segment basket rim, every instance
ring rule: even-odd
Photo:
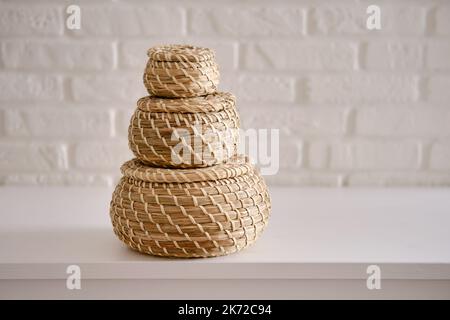
[[[255,169],[246,155],[238,155],[231,158],[225,163],[214,165],[214,166],[198,168],[180,169],[153,167],[142,163],[139,159],[135,158],[128,161],[123,164],[120,169],[124,177],[131,178],[138,181],[168,183],[185,183],[198,182],[231,178],[240,176],[254,171]]]
[[[233,94],[226,92],[216,92],[202,96],[190,97],[174,99],[150,95],[140,98],[137,102],[137,110],[144,112],[153,112],[176,113],[194,113],[217,112],[235,106],[236,99]]]
[[[169,45],[165,45],[155,46],[148,49],[147,54],[150,59],[158,61],[179,62],[199,62],[204,61],[211,60],[215,58],[215,54],[213,50],[209,48],[185,44],[173,44]]]

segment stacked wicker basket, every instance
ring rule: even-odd
[[[267,224],[271,207],[269,194],[262,178],[246,157],[236,154],[238,138],[239,118],[235,108],[235,98],[231,93],[216,92],[219,79],[219,74],[213,51],[209,49],[190,46],[171,45],[151,48],[148,52],[149,59],[144,74],[144,83],[151,96],[140,98],[129,125],[129,146],[136,157],[121,166],[122,177],[113,194],[110,209],[110,214],[115,234],[133,249],[153,255],[173,257],[210,257],[224,255],[238,251],[254,242]]]

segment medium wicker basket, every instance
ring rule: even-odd
[[[144,84],[150,94],[154,96],[175,98],[182,97],[194,97],[214,93],[217,89],[219,78],[218,66],[215,61],[214,52],[210,49],[192,46],[182,45],[170,45],[164,46],[154,47],[148,50],[149,59],[144,72]]]
[[[270,198],[264,181],[245,156],[236,156],[225,164],[199,169],[164,169],[145,166],[136,159],[126,162],[121,168],[123,175],[113,194],[110,209],[110,214],[115,234],[130,247],[144,253],[160,256],[189,258],[198,257],[212,257],[230,254],[248,246],[256,240],[267,224],[271,207]]]
[[[235,106],[235,99],[232,94],[219,92],[205,96],[190,98],[168,99],[149,96],[140,99],[136,110],[131,119],[128,134],[130,148],[136,157],[144,163],[153,166],[175,168],[190,168],[210,166],[225,162],[236,154],[239,132],[239,118]]]

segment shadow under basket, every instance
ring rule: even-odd
[[[160,256],[187,258],[221,256],[239,251],[255,242],[267,224],[271,208],[270,198],[265,182],[247,158],[243,156],[236,156],[227,163],[199,169],[165,169],[146,166],[136,159],[131,160],[122,165],[121,170],[123,175],[113,194],[110,209],[110,215],[115,234],[131,248],[144,253]]]

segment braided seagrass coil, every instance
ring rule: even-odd
[[[209,257],[225,255],[241,250],[254,242],[265,228],[270,214],[271,204],[267,188],[262,178],[245,156],[236,156],[225,164],[199,169],[164,169],[145,166],[136,159],[126,162],[121,168],[123,175],[113,194],[110,209],[110,215],[114,230],[119,239],[132,248],[144,253],[161,256],[189,258],[194,257]]]
[[[228,93],[219,92],[209,95],[191,98],[168,99],[149,96],[139,99],[137,108],[131,119],[128,133],[129,147],[137,158],[147,165],[170,168],[190,168],[210,166],[224,162],[236,154],[239,132],[239,118],[235,106],[235,99],[233,95]]]
[[[185,45],[169,45],[150,48],[148,52],[149,59],[144,72],[144,84],[150,94],[161,97],[179,98],[180,97],[194,97],[214,93],[217,89],[219,78],[218,66],[215,61],[214,53],[211,49]]]

